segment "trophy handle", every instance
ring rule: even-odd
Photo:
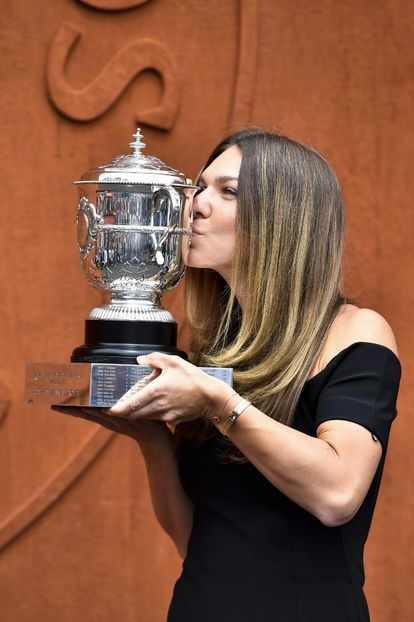
[[[90,251],[95,246],[96,240],[97,226],[102,221],[101,217],[97,214],[95,206],[85,197],[82,196],[78,204],[77,213],[78,243],[79,250],[83,258],[86,258]]]
[[[168,237],[169,233],[173,231],[180,223],[181,201],[179,193],[172,187],[163,187],[154,194],[154,208],[151,214],[151,226],[155,226],[154,219],[155,214],[159,214],[160,218],[167,228],[164,234],[158,240],[154,232],[151,237],[154,247],[156,263],[160,266],[164,264],[164,255],[162,251],[162,245]]]
[[[172,187],[164,187],[155,192],[154,197],[154,210],[153,214],[157,212],[162,214],[166,202],[167,207],[166,220],[167,226],[175,225],[178,226],[180,222],[176,222],[176,217],[180,214],[181,208],[181,201],[180,194]],[[154,224],[152,220],[152,224]]]

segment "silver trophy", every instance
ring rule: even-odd
[[[78,241],[83,270],[88,281],[96,288],[112,294],[110,302],[92,309],[86,321],[85,330],[85,345],[75,349],[71,360],[75,362],[91,362],[134,363],[137,355],[156,350],[182,354],[176,347],[176,323],[172,315],[160,306],[161,294],[177,285],[184,274],[183,247],[189,243],[190,229],[190,202],[197,187],[181,173],[167,166],[157,158],[144,155],[141,150],[146,146],[141,140],[142,136],[138,129],[131,144],[133,154],[118,156],[110,163],[88,172],[78,181],[73,182],[80,188],[80,198],[77,211]]]
[[[26,397],[28,401],[64,405],[110,406],[129,388],[149,373],[149,369],[136,364],[136,356],[157,350],[186,357],[185,353],[176,347],[177,325],[173,316],[159,304],[162,293],[176,286],[184,274],[183,249],[188,246],[191,232],[191,201],[197,187],[183,174],[167,166],[157,158],[143,154],[144,143],[139,128],[130,144],[133,154],[119,156],[109,163],[89,171],[76,182],[81,194],[77,209],[78,243],[84,275],[93,286],[111,296],[108,302],[92,309],[85,322],[85,343],[73,351],[70,364],[32,363],[27,365],[26,382]],[[231,384],[231,370],[203,369]]]

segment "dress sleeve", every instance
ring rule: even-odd
[[[315,424],[315,431],[321,423],[330,420],[346,420],[362,425],[381,441],[383,448],[387,447],[389,433],[391,424],[396,415],[396,403],[401,373],[401,369],[399,361],[395,354],[387,347],[377,344],[365,342],[359,342],[344,350],[337,358],[338,360],[320,393],[317,406]]]

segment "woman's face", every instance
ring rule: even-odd
[[[238,180],[242,156],[240,149],[235,145],[230,147],[214,160],[203,172],[199,180],[200,190],[194,198],[193,203],[193,232],[187,260],[188,265],[195,268],[205,268],[215,270],[229,283],[231,278],[231,270],[236,238],[236,221]]]

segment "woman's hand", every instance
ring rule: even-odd
[[[137,441],[141,446],[152,442],[158,440],[160,436],[171,436],[171,432],[165,424],[160,421],[147,419],[135,420],[106,414],[107,410],[103,411],[101,408],[93,407],[88,408],[77,406],[57,406],[52,406],[52,410],[67,414],[96,423],[114,432],[128,436]]]
[[[160,353],[153,353],[149,355],[138,357],[139,364],[153,367],[155,371],[149,376],[150,382],[142,389],[139,383],[131,388],[111,409],[104,412],[113,416],[135,422],[151,419],[175,425],[182,422],[204,417],[209,418],[215,413],[220,410],[233,391],[226,383],[208,375],[198,368],[177,356]]]

